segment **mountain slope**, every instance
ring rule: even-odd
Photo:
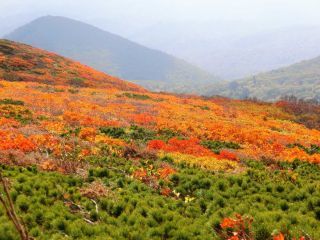
[[[6,192],[11,201],[0,201],[0,239],[20,239],[15,228],[17,217],[10,222],[13,215],[7,214],[8,204],[15,206],[15,212],[23,221],[32,238],[41,239],[158,239],[231,239],[236,235],[258,239],[272,239],[275,232],[285,231],[286,239],[320,239],[320,196],[320,128],[319,105],[311,107],[302,105],[304,111],[290,111],[291,106],[298,110],[293,103],[280,102],[276,104],[268,103],[148,92],[134,85],[119,80],[53,54],[24,45],[1,40],[0,111],[0,195],[2,200]],[[73,76],[84,77],[86,73],[90,78],[74,84]],[[2,186],[5,182],[8,187],[4,192]],[[251,227],[243,230],[244,224]],[[10,180],[3,181],[2,176]]]
[[[0,40],[0,78],[10,81],[36,82],[55,85],[67,85],[75,87],[106,87],[124,90],[145,91],[145,90],[135,84],[124,81],[95,70],[91,68],[49,52],[31,47],[27,45],[13,42],[8,40]]]
[[[18,29],[5,38],[29,44],[33,46],[49,50],[76,60],[112,75],[114,75],[124,79],[138,82],[144,86],[144,83],[152,89],[161,90],[165,90],[190,91],[189,87],[195,85],[211,82],[217,80],[217,78],[194,66],[164,53],[144,47],[135,43],[87,24],[77,21],[62,17],[47,16],[38,19]],[[176,85],[175,89],[170,88],[172,84]]]
[[[287,95],[293,95],[299,98],[308,99],[320,99],[320,57],[314,59],[302,62],[283,68],[260,74],[244,79],[222,84],[211,86],[206,95],[220,95],[235,98],[255,97],[264,100],[273,101]]]

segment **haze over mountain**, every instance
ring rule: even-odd
[[[255,1],[249,0],[227,1],[209,0],[156,0],[152,1],[142,0],[93,0],[89,2],[84,0],[75,1],[69,0],[49,0],[42,2],[35,0],[12,0],[0,2],[0,35],[6,34],[19,26],[40,16],[47,15],[59,15],[77,19],[150,47],[172,54],[181,58],[221,77],[235,79],[289,65],[302,60],[313,58],[320,54],[318,45],[319,35],[320,17],[318,13],[319,1],[313,0],[304,1],[296,0],[267,0]]]
[[[252,76],[244,79],[238,80],[228,83],[224,83],[211,86],[205,95],[220,95],[235,98],[256,98],[269,101],[277,100],[284,96],[294,95],[299,98],[306,99],[313,99],[320,100],[320,57],[318,57],[313,59],[297,63],[290,66]]]
[[[216,81],[218,78],[184,61],[159,51],[153,50],[87,24],[63,17],[46,16],[37,19],[28,24],[21,27],[5,37],[9,39],[29,44],[33,46],[48,50],[76,60],[109,74],[128,80],[136,82],[153,90],[163,90],[183,92],[193,92],[192,87]]]
[[[144,30],[130,36],[133,40],[150,47],[162,50],[166,52],[182,58],[222,77],[226,79],[234,79],[290,65],[300,61],[316,57],[320,54],[320,26],[312,25],[301,25],[272,29],[263,29],[255,24],[250,22],[222,21],[208,21],[206,22],[181,22],[180,24],[162,23],[156,24]]]

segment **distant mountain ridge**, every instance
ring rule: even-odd
[[[263,72],[269,71],[290,65],[300,61],[314,58],[320,55],[320,26],[315,25],[302,25],[282,27],[271,29],[260,28],[247,22],[222,22],[205,22],[195,23],[191,22],[178,24],[164,23],[158,24],[139,32],[135,35],[130,36],[130,38],[144,45],[159,49],[184,59],[196,65],[225,79],[238,79]]]
[[[165,90],[181,92],[192,92],[192,87],[213,82],[219,79],[218,78],[184,61],[159,51],[153,50],[92,26],[78,21],[63,17],[46,16],[37,19],[30,23],[23,26],[6,36],[7,39],[25,43],[40,48],[55,52],[59,54],[76,60],[109,74],[147,86],[153,90]]]
[[[299,98],[306,99],[313,99],[320,100],[320,55],[319,57],[294,64],[290,66],[252,76],[244,79],[238,80],[232,82],[219,84],[211,86],[205,95],[220,95],[233,98],[256,98],[268,101],[274,101],[284,96],[293,95]]]

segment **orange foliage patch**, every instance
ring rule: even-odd
[[[238,224],[237,220],[236,220],[229,218],[224,218],[221,223],[220,226],[224,229],[229,228],[233,228]]]
[[[0,150],[11,150],[9,149],[19,150],[26,153],[33,151],[36,149],[36,145],[30,140],[22,135],[16,135],[16,136],[8,132],[4,131],[0,131]]]
[[[285,240],[285,238],[283,234],[281,233],[279,234],[274,236],[273,239],[274,240]]]
[[[158,174],[160,179],[166,179],[171,175],[177,172],[176,171],[176,170],[172,168],[168,165],[164,166],[162,168],[158,169],[157,174]]]
[[[148,146],[149,150],[162,150],[166,152],[176,152],[184,154],[193,155],[193,156],[202,157],[206,156],[213,157],[217,159],[223,159],[227,160],[238,161],[238,159],[237,155],[233,153],[226,150],[222,150],[219,155],[212,152],[212,151],[200,145],[200,141],[196,138],[192,138],[188,140],[182,140],[175,138],[173,138],[169,140],[167,144],[164,142],[160,140],[153,140],[149,141]]]
[[[135,114],[131,116],[132,121],[136,124],[144,125],[152,123],[155,120],[153,116],[146,114]]]
[[[163,150],[167,152],[179,152],[184,154],[188,154],[196,156],[215,156],[215,154],[211,151],[210,150],[203,147],[199,144],[199,140],[195,138],[192,138],[188,140],[182,140],[175,138],[173,138],[169,140],[167,144],[162,141],[158,140],[153,140],[148,143],[148,148],[154,150]]]
[[[236,154],[233,153],[226,150],[222,150],[218,156],[218,159],[225,159],[234,161],[238,161],[238,156],[237,158]]]
[[[74,144],[63,139],[61,135],[72,129],[80,128],[79,143],[83,149],[88,149],[93,153],[100,152],[95,148],[103,143],[114,146],[123,146],[127,144],[121,140],[100,135],[98,129],[107,126],[128,127],[133,124],[142,126],[156,132],[164,129],[182,136],[184,140],[172,137],[168,142],[157,140],[148,141],[147,149],[198,157],[201,166],[201,159],[207,157],[207,164],[213,159],[220,160],[222,159],[236,161],[243,158],[250,159],[269,159],[277,161],[292,161],[296,158],[313,163],[320,163],[320,153],[308,154],[300,148],[287,148],[291,144],[299,144],[307,148],[313,145],[320,146],[320,130],[310,129],[303,125],[292,122],[295,116],[289,112],[283,110],[284,103],[268,104],[220,98],[205,99],[197,96],[180,96],[172,94],[148,93],[149,99],[161,99],[161,101],[147,101],[125,97],[122,93],[135,94],[147,91],[143,88],[107,75],[57,55],[23,45],[4,40],[0,40],[2,44],[8,45],[15,50],[13,55],[0,55],[2,65],[6,66],[7,70],[0,68],[0,76],[7,78],[0,81],[0,99],[17,99],[25,102],[24,106],[17,106],[2,104],[0,116],[0,150],[20,150],[26,153],[34,151],[54,155],[49,157],[63,157],[74,150]],[[233,142],[241,145],[241,149],[234,150],[222,149],[218,155],[201,145],[199,140],[208,140]],[[27,109],[32,113],[32,123],[18,118],[27,113]],[[33,126],[25,129],[25,125]]]

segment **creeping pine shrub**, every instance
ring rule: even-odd
[[[23,124],[26,124],[32,121],[32,112],[28,109],[22,106],[20,106],[17,104],[11,105],[13,104],[0,104],[0,116],[7,118],[15,119]]]
[[[138,94],[132,93],[123,93],[123,97],[124,96],[128,98],[140,100],[147,100],[151,99],[151,97],[147,95]]]
[[[271,231],[263,224],[261,225],[260,225],[256,231],[255,235],[255,239],[258,240],[263,240],[270,239],[271,233]]]
[[[174,131],[170,129],[160,129],[158,132],[158,139],[168,142],[167,141],[173,138],[177,138],[183,140],[181,139],[185,139],[185,138],[181,133]]]
[[[78,78],[74,78],[70,80],[69,81],[70,84],[75,87],[82,87],[86,86],[85,81],[84,79],[80,78],[76,77]]]
[[[259,164],[245,166],[250,170],[250,174],[243,172],[231,175],[221,172],[212,172],[180,164],[170,163],[176,172],[167,179],[162,181],[164,186],[168,186],[172,191],[172,195],[168,197],[162,195],[147,184],[136,179],[130,177],[133,170],[142,167],[147,168],[152,161],[153,170],[165,163],[160,159],[155,159],[151,161],[129,161],[125,158],[113,157],[96,157],[97,165],[89,170],[89,174],[87,178],[63,175],[57,173],[37,171],[35,169],[3,167],[3,171],[12,183],[12,194],[17,213],[21,216],[26,223],[32,237],[39,239],[62,239],[67,235],[74,239],[219,239],[219,233],[225,233],[230,239],[232,232],[240,232],[235,228],[228,228],[222,229],[221,220],[228,218],[224,225],[231,226],[240,219],[232,217],[237,213],[247,216],[253,216],[251,239],[263,240],[272,239],[272,232],[275,228],[284,233],[290,232],[286,239],[292,239],[304,233],[308,234],[312,239],[320,239],[320,227],[318,223],[320,219],[319,174],[319,166],[302,163],[287,163],[281,167],[278,174],[264,165]],[[18,239],[13,227],[9,224],[3,210],[0,205],[0,240]],[[102,183],[108,190],[107,194],[94,198],[82,193],[82,189],[89,188],[98,182]],[[300,172],[298,182],[293,183],[283,175],[289,168],[294,173]],[[95,205],[90,199],[95,199],[98,206],[98,214]],[[95,224],[88,223],[83,219],[91,221]]]
[[[68,92],[72,94],[76,94],[80,92],[79,91],[78,89],[68,89]]]
[[[296,144],[291,144],[287,145],[288,148],[292,148],[297,147],[304,151],[308,154],[310,155],[319,154],[320,152],[320,146],[313,144],[309,147],[309,148],[302,145],[298,143],[294,143]]]
[[[134,125],[130,127],[128,135],[129,137],[129,139],[139,140],[143,142],[147,142],[148,141],[156,138],[156,133],[154,131]]]
[[[104,127],[100,128],[100,131],[105,134],[111,137],[115,138],[119,138],[123,139],[127,141],[133,140],[145,142],[156,138],[156,132],[149,130],[145,128],[133,125],[128,129],[126,129],[118,127]]]
[[[133,125],[128,128],[116,127],[102,127],[99,129],[101,133],[105,134],[113,138],[119,138],[128,141],[133,140],[138,141],[145,142],[156,139],[160,139],[164,141],[168,141],[170,139],[174,137],[176,137],[180,139],[184,139],[183,138],[180,134],[169,129],[162,129],[157,132],[149,129],[134,125]]]
[[[206,140],[201,142],[201,145],[209,149],[215,153],[218,154],[220,154],[220,151],[223,149],[239,149],[242,147],[239,144],[231,142],[217,141]]]
[[[22,81],[22,77],[20,77],[20,76],[9,71],[8,72],[4,72],[1,77],[5,80],[7,81],[14,82]]]
[[[100,130],[100,132],[105,134],[111,137],[116,138],[123,138],[126,134],[125,130],[123,129],[125,128],[111,127],[101,127]]]
[[[24,104],[24,102],[19,100],[7,99],[3,99],[1,100],[0,101],[0,105],[18,105],[23,106]]]

